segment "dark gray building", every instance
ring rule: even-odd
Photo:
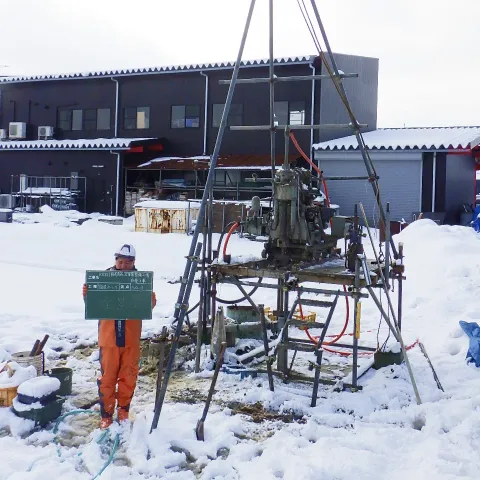
[[[392,220],[411,222],[421,211],[427,217],[451,224],[463,223],[464,205],[475,205],[477,159],[480,159],[480,127],[436,127],[432,128],[386,128],[364,133],[363,137],[378,175],[383,204],[391,203]],[[314,157],[325,176],[352,176],[367,175],[366,170],[355,136],[349,136],[314,145]],[[367,180],[351,180],[347,181],[332,181],[327,184],[332,202],[340,205],[340,213],[348,215],[352,214],[354,203],[362,202],[371,220],[379,217],[372,188]]]
[[[120,214],[124,212],[125,193],[136,167],[160,156],[187,157],[212,154],[228,88],[218,81],[231,78],[234,63],[218,63],[71,74],[0,78],[0,194],[13,193],[22,206],[29,206],[35,193],[39,204],[47,197],[75,190],[74,198],[55,202],[55,208],[66,208],[76,204],[80,209]],[[275,114],[279,123],[340,123],[346,120],[329,80],[314,80],[291,83],[278,83],[275,88]],[[376,128],[378,59],[338,54],[335,59],[344,73],[357,73],[360,78],[345,78],[344,84],[359,121],[368,124],[368,130]],[[228,121],[229,125],[256,125],[269,123],[269,105],[268,84],[237,84]],[[233,160],[237,169],[243,156],[269,155],[270,145],[268,132],[226,131],[220,154]],[[275,59],[276,76],[309,75],[326,73],[317,56]],[[311,132],[304,129],[295,134],[302,148],[310,152],[314,143],[343,135],[340,131]],[[268,77],[268,62],[264,60],[242,62],[239,78]],[[283,135],[277,135],[277,152],[283,152]],[[165,185],[173,192],[176,185]]]

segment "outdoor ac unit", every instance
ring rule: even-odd
[[[0,208],[5,208],[10,209],[14,208],[13,196],[10,194],[0,194]]]
[[[8,138],[6,129],[0,129],[0,141],[4,141]]]
[[[38,129],[38,138],[39,140],[44,139],[49,139],[53,138],[54,132],[54,127],[50,126],[39,126]]]
[[[26,123],[22,122],[10,122],[9,125],[9,138],[12,139],[25,139],[26,137]]]

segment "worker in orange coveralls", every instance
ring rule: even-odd
[[[112,424],[115,407],[115,399],[117,399],[117,418],[120,423],[129,420],[129,409],[136,385],[139,368],[140,350],[140,341],[142,324],[142,320],[124,320],[102,319],[99,323],[98,341],[100,352],[100,358],[101,374],[97,381],[102,418],[100,426],[104,430]],[[136,252],[132,245],[124,244],[115,254],[115,265],[107,270],[136,270],[135,265]],[[156,296],[152,291],[152,309],[156,304]],[[87,285],[83,284],[83,291],[84,299],[87,293]]]

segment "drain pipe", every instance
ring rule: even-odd
[[[115,215],[118,216],[119,214],[119,198],[120,178],[120,153],[118,152],[110,151],[110,154],[115,155],[117,155],[117,170],[116,189],[115,210]]]
[[[119,81],[113,77],[111,77],[111,80],[116,83],[115,104],[115,116],[114,133],[114,137],[117,138],[118,134],[118,119],[119,99]]]
[[[314,125],[314,121],[315,119],[314,115],[315,109],[315,80],[316,79],[312,78],[311,93],[311,108],[310,125]],[[314,133],[313,127],[310,131],[310,150],[312,157],[312,161],[314,161],[313,153]],[[312,61],[309,66],[312,70],[312,75],[314,78],[316,69]],[[310,170],[312,171],[312,166],[310,166]]]
[[[205,89],[204,112],[204,125],[203,148],[203,156],[207,155],[207,133],[208,111],[208,95],[209,83],[209,79],[208,75],[200,71],[200,75],[201,75],[205,77]]]
[[[435,150],[433,153],[433,158],[432,179],[432,212],[435,212],[435,207],[436,187],[436,156],[437,152]]]

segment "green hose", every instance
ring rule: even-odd
[[[118,432],[115,436],[115,438],[111,453],[107,461],[102,468],[92,479],[93,480],[97,479],[111,463],[117,450],[119,443],[119,435]]]
[[[58,428],[60,424],[66,417],[83,413],[93,414],[97,414],[98,412],[91,410],[73,410],[63,415],[58,418],[52,431],[53,434],[55,434],[54,443],[57,444],[57,453],[60,458],[61,456],[61,452],[57,442],[57,438],[56,433],[58,432]],[[108,459],[101,469],[92,479],[93,480],[97,479],[113,461],[114,457],[119,445],[120,440],[118,432],[115,436],[113,445],[112,450]],[[106,440],[109,435],[109,430],[106,430],[99,438],[97,441],[97,444],[101,444]],[[78,455],[80,456],[82,453],[81,451]]]

